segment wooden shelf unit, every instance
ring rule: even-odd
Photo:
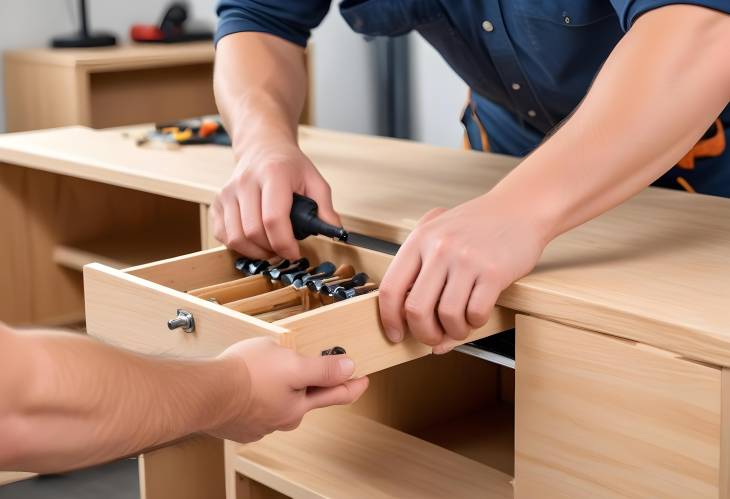
[[[408,498],[432,498],[455,497],[467,499],[480,497],[501,498],[512,498],[511,476],[439,446],[401,432],[380,423],[335,409],[325,409],[308,415],[302,425],[292,433],[278,433],[254,444],[241,446],[227,442],[227,459],[231,472],[235,473],[229,480],[239,480],[239,473],[291,498],[316,497],[381,498],[391,497]]]
[[[330,497],[365,498],[436,498],[447,497],[470,498],[512,498],[514,469],[514,394],[503,388],[500,366],[457,352],[446,355],[424,357],[370,375],[370,388],[357,403],[350,407],[324,409],[308,414],[299,428],[291,432],[275,433],[258,442],[244,445],[226,442],[225,455],[228,499],[247,497],[246,493],[261,493],[265,497],[319,498]]]
[[[69,269],[81,271],[84,265],[91,263],[100,263],[118,269],[126,268],[152,261],[162,260],[198,250],[200,245],[198,240],[185,236],[186,228],[172,222],[168,225],[148,228],[131,233],[115,234],[83,242],[68,244],[59,244],[53,249],[52,258],[57,264]]]
[[[24,131],[70,125],[83,125],[99,128],[149,122],[163,122],[216,113],[212,87],[212,74],[214,51],[212,42],[197,42],[173,45],[125,45],[114,47],[90,49],[58,49],[44,48],[7,51],[4,58],[5,70],[6,128],[10,131]]]

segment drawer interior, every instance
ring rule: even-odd
[[[322,409],[307,416],[300,428],[292,432],[274,434],[257,443],[242,445],[228,442],[226,450],[229,470],[236,477],[228,482],[230,487],[251,487],[252,482],[284,497],[511,497],[514,471],[514,371],[458,352],[441,356],[429,356],[373,374],[370,387],[362,399],[351,407]]]
[[[307,261],[296,263],[272,259],[270,263],[279,264],[285,274],[277,279],[270,278],[260,272],[251,273],[241,269],[240,263],[243,259],[236,253],[222,248],[143,266],[127,269],[127,273],[199,298],[240,313],[272,323],[337,303],[342,297],[329,296],[322,290],[318,291],[301,283],[301,287],[292,286],[285,279],[309,270],[311,275],[328,266],[335,273],[323,274],[318,284],[327,289],[334,289],[337,282],[345,289],[355,279],[360,278],[362,285],[355,288],[353,294],[375,291],[392,257],[375,252],[346,245],[324,238],[311,238],[301,243],[302,257]]]

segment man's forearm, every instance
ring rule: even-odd
[[[240,158],[244,151],[257,146],[261,140],[295,142],[297,125],[304,103],[307,90],[307,80],[303,48],[269,34],[245,32],[226,36],[218,44],[216,53],[215,90],[217,104],[227,128],[232,136],[236,157]]]
[[[219,360],[183,361],[154,359],[114,349],[83,336],[47,331],[12,332],[0,324],[0,335],[2,370],[0,412],[0,469],[11,468],[39,472],[86,466],[127,455],[212,427],[230,412],[227,406],[238,395],[228,380],[232,376],[246,373],[230,373],[230,366]]]
[[[525,212],[528,217],[539,213],[547,241],[617,205],[637,193],[669,169],[695,144],[727,104],[730,97],[730,63],[726,57],[730,42],[730,16],[696,6],[678,5],[658,9],[642,16],[615,49],[600,72],[585,100],[567,122],[490,193],[502,206]]]

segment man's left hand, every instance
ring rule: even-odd
[[[382,322],[390,341],[401,342],[408,330],[419,341],[434,347],[434,353],[445,353],[467,337],[471,331],[486,324],[499,295],[506,287],[532,270],[546,245],[545,231],[536,223],[537,218],[525,213],[524,206],[514,209],[487,194],[449,210],[442,208],[432,210],[423,217],[395,257],[382,281],[379,302]]]

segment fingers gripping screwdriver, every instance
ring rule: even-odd
[[[356,233],[346,231],[343,227],[339,227],[327,223],[318,217],[318,206],[315,201],[307,197],[295,193],[290,216],[294,233],[296,240],[302,240],[311,235],[322,235],[356,246],[388,254],[395,255],[400,247],[398,244]]]

